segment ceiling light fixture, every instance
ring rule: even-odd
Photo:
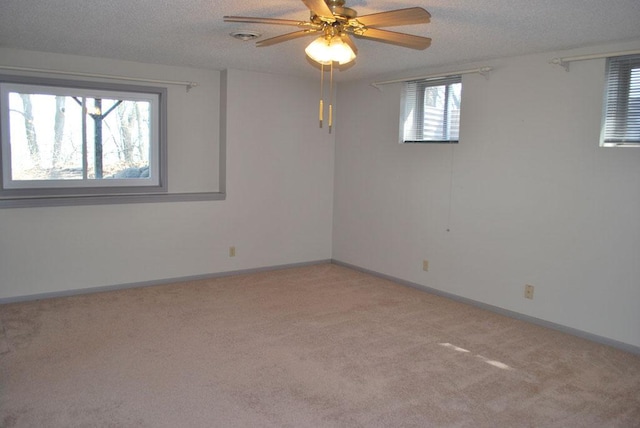
[[[305,52],[311,59],[323,65],[328,65],[333,62],[337,62],[341,65],[347,64],[357,58],[355,53],[348,44],[344,43],[340,37],[332,36],[323,36],[316,39],[306,47]]]

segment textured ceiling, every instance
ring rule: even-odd
[[[242,42],[230,37],[229,32],[241,30],[258,31],[266,38],[296,30],[292,27],[222,22],[223,15],[235,15],[306,20],[310,14],[300,0],[69,0],[0,0],[0,46],[4,47],[214,69],[234,68],[297,75],[310,75],[317,71],[305,60],[304,47],[314,38],[303,38],[268,47],[256,48],[253,42]],[[412,0],[347,0],[346,6],[356,9],[360,15],[420,5],[432,14],[432,23],[419,26],[393,27],[393,31],[405,32],[433,38],[432,46],[423,52],[365,40],[355,40],[360,52],[356,64],[338,75],[339,80],[375,77],[401,71],[468,62],[506,56],[564,49],[625,40],[640,40],[640,0],[432,0],[428,2]]]

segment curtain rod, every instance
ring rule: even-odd
[[[89,73],[56,70],[32,68],[26,67],[4,66],[0,65],[0,69],[5,69],[9,70],[33,72],[67,75],[75,76],[88,77],[118,80],[133,81],[149,83],[167,84],[185,86],[187,92],[192,88],[198,86],[198,83],[194,82],[181,81],[161,80],[139,78],[110,75]]]
[[[568,57],[557,57],[550,60],[549,63],[561,66],[566,69],[564,70],[569,72],[569,63],[576,61],[580,61],[587,60],[607,58],[611,57],[629,55],[640,54],[640,49],[636,50],[622,51],[607,53],[584,55],[580,56]]]
[[[400,79],[384,81],[374,82],[370,85],[380,90],[379,86],[384,85],[410,81],[415,80],[436,79],[434,78],[444,77],[467,74],[474,74],[476,73],[484,75],[489,72],[494,68],[486,66],[480,68],[457,71],[420,76],[404,78]]]

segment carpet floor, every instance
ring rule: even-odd
[[[340,266],[324,264],[290,269],[157,286],[2,305],[0,309],[0,427],[511,427],[640,427],[640,356],[423,292]]]

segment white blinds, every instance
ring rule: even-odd
[[[458,141],[459,135],[461,86],[461,75],[456,75],[436,79],[408,81],[404,83],[403,92],[403,112],[402,116],[403,142],[453,143]]]
[[[628,55],[626,56],[614,57],[607,59],[607,82],[603,129],[601,146],[635,146],[640,145],[640,55]]]

